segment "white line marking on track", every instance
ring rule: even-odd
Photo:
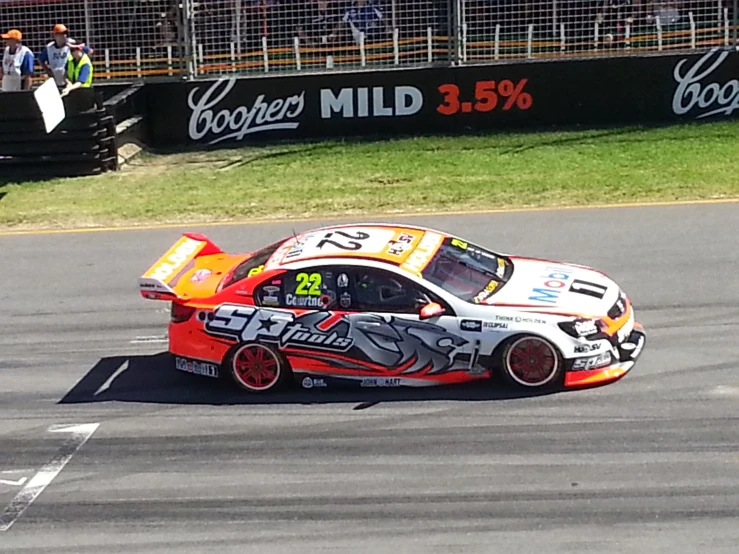
[[[13,486],[21,486],[27,481],[27,477],[23,477],[18,480],[19,481],[14,481],[10,480],[0,479],[0,484],[8,485]]]
[[[63,469],[73,456],[87,441],[99,426],[99,423],[90,423],[86,424],[57,425],[49,427],[49,432],[60,433],[71,433],[71,435],[53,458],[39,470],[15,497],[0,515],[0,532],[7,531],[18,519],[23,513]]]
[[[120,365],[101,386],[95,393],[95,395],[101,394],[103,392],[107,391],[115,379],[124,371],[128,368],[128,361],[126,361]]]
[[[712,392],[715,394],[723,396],[735,396],[739,397],[739,386],[732,386],[718,385]]]
[[[138,336],[134,339],[130,341],[130,344],[152,344],[167,343],[168,341],[167,336],[158,335],[156,336]]]

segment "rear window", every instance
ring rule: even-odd
[[[266,263],[272,255],[284,241],[281,240],[262,249],[255,252],[251,257],[240,264],[225,278],[221,286],[221,289],[228,287],[246,278],[260,273],[263,269]]]

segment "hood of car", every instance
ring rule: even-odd
[[[620,288],[613,281],[603,274],[590,268],[571,264],[527,258],[511,258],[514,268],[509,281],[494,294],[487,299],[487,304],[514,306],[521,309],[535,308],[539,311],[547,311],[557,313],[596,316],[605,315],[618,299],[620,294]]]

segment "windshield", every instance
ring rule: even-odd
[[[444,242],[422,273],[423,278],[465,301],[475,303],[482,303],[495,293],[508,280],[512,267],[510,263],[503,257],[459,239],[448,237]]]

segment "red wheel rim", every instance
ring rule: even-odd
[[[558,369],[559,360],[552,346],[544,340],[534,337],[525,337],[514,342],[507,354],[507,365],[510,376],[519,384],[532,387],[544,385],[553,379]]]
[[[233,360],[234,375],[243,386],[249,389],[257,391],[269,389],[276,384],[280,374],[280,365],[279,361],[273,352],[264,346],[258,345],[248,345],[240,348],[235,354]]]

